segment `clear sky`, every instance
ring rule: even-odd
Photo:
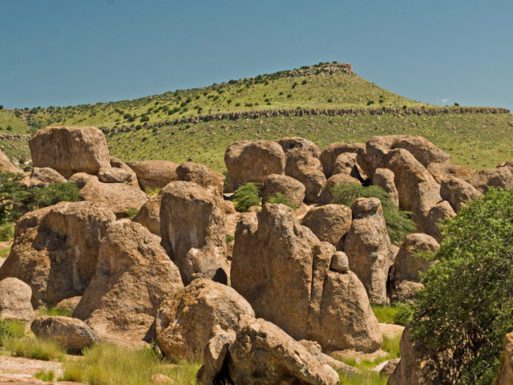
[[[10,107],[65,105],[135,98],[171,90],[199,86],[332,60],[352,63],[357,73],[387,89],[418,100],[439,104],[494,105],[513,109],[513,0],[311,0],[34,0],[0,0],[0,104]]]

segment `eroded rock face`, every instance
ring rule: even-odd
[[[379,348],[381,341],[377,321],[371,309],[363,286],[354,273],[350,272],[341,273],[332,268],[332,257],[337,253],[332,245],[322,242],[306,227],[300,225],[292,210],[284,205],[266,204],[256,216],[242,217],[237,226],[231,272],[232,286],[249,301],[255,310],[256,314],[276,324],[297,339],[312,339],[318,341],[326,351],[350,348],[367,351],[372,351]]]
[[[323,168],[325,174],[328,178],[337,173],[334,170],[336,166],[336,162],[338,157],[342,154],[352,154],[363,153],[365,149],[365,145],[361,144],[337,143],[330,144],[321,154],[320,158]]]
[[[483,193],[485,193],[491,187],[501,188],[510,190],[513,189],[513,173],[509,167],[496,167],[498,168],[491,169],[481,170],[477,172],[470,182],[476,188]]]
[[[25,322],[31,322],[34,318],[34,311],[31,303],[32,291],[29,285],[22,281],[16,278],[5,278],[0,281],[0,320],[11,320]]]
[[[38,338],[47,339],[51,339],[55,341],[65,348],[69,353],[76,354],[80,353],[83,349],[92,346],[98,339],[95,333],[87,324],[80,320],[75,318],[59,316],[40,316],[33,321],[31,325],[31,330]]]
[[[56,171],[48,167],[40,168],[35,167],[32,171],[29,176],[24,179],[25,184],[30,187],[40,187],[47,186],[54,183],[63,183],[67,180],[60,174]]]
[[[136,174],[140,185],[143,190],[158,189],[162,188],[172,181],[179,180],[176,171],[178,164],[169,161],[161,160],[144,160],[142,161],[129,162],[128,165]]]
[[[218,173],[206,166],[198,163],[186,162],[177,167],[176,172],[179,180],[189,182],[193,182],[206,189],[210,189],[221,194],[223,191],[224,177]]]
[[[254,312],[249,303],[233,289],[225,285],[205,279],[197,279],[186,287],[168,296],[161,306],[156,319],[156,329],[158,345],[165,355],[176,360],[183,359],[202,359],[203,351],[207,343],[213,335],[215,327],[224,331],[237,330],[241,316],[255,317]]]
[[[358,179],[360,176],[357,165],[357,153],[341,153],[337,158],[333,170],[333,174],[337,174],[341,173],[346,174]]]
[[[221,205],[220,195],[213,191],[205,189],[192,182],[177,181],[169,184],[161,191],[162,199],[160,212],[162,244],[179,269],[184,283],[188,284],[195,278],[208,278],[224,283],[228,282],[229,267],[226,257],[226,243],[224,215]]]
[[[286,163],[285,174],[301,182],[305,187],[305,201],[309,203],[317,202],[320,193],[326,183],[326,178],[322,170],[322,166],[318,158],[314,157],[308,152],[304,152],[299,149],[288,150],[286,154]]]
[[[450,203],[455,212],[459,212],[464,205],[468,202],[477,198],[481,195],[480,191],[464,180],[456,177],[452,177],[441,182],[441,187],[441,191],[440,191],[442,198]]]
[[[139,224],[125,219],[110,223],[100,245],[98,261],[94,275],[80,302],[74,312],[74,316],[86,321],[100,337],[109,340],[124,339],[139,341],[145,336],[152,323],[160,305],[166,296],[178,291],[183,287],[179,272],[160,245],[160,239]]]
[[[439,225],[443,222],[456,216],[455,212],[451,206],[448,201],[442,201],[433,206],[430,210],[424,226],[425,232],[435,238],[440,243],[442,239],[442,236]]]
[[[22,171],[20,168],[13,164],[9,158],[0,150],[0,173],[8,172],[15,173],[21,173]]]
[[[261,192],[262,196],[262,200],[264,203],[269,201],[269,199],[281,193],[293,206],[297,208],[301,206],[305,197],[305,186],[297,180],[291,177],[285,175],[271,174],[265,180]]]
[[[493,383],[493,385],[509,385],[513,383],[513,333],[510,333],[505,336],[504,343],[504,349],[502,359],[502,365],[497,377]]]
[[[285,154],[282,148],[278,143],[271,141],[259,141],[255,142],[245,141],[240,141],[234,143],[227,148],[224,159],[228,172],[228,177],[232,191],[244,183],[251,182],[261,184],[269,174],[283,174],[285,170]]]
[[[114,213],[104,206],[90,202],[62,202],[56,205],[34,211],[26,214],[20,218],[16,226],[14,242],[9,256],[0,269],[0,278],[11,277],[16,277],[30,285],[32,289],[32,302],[35,307],[42,305],[52,306],[63,299],[82,294],[88,285],[95,272],[100,244],[100,239],[104,236],[108,224],[116,219]]]
[[[278,141],[284,152],[286,153],[290,151],[298,151],[304,154],[307,154],[314,157],[319,158],[321,152],[318,146],[313,142],[307,139],[299,137],[293,137],[289,138],[284,138]]]
[[[352,224],[346,238],[344,250],[349,258],[349,265],[352,271],[354,271],[365,287],[371,303],[376,304],[387,304],[387,298],[386,284],[388,275],[388,271],[393,262],[394,256],[383,215],[381,203],[378,198],[358,198],[352,206],[353,218]]]
[[[394,181],[395,175],[391,170],[383,168],[376,169],[372,180],[372,184],[380,187],[387,192],[390,199],[395,205],[399,206],[399,197],[397,189]]]
[[[83,172],[90,174],[97,174],[101,168],[110,168],[110,155],[105,137],[101,131],[94,127],[48,127],[37,131],[29,141],[29,145],[33,164],[34,167],[49,167],[55,170],[67,178],[76,173]]]
[[[155,196],[150,198],[141,208],[137,214],[132,220],[141,224],[147,228],[150,232],[160,237],[160,213],[161,201],[162,197],[160,193]]]
[[[399,138],[394,142],[393,148],[400,148],[405,149],[408,151],[425,167],[432,163],[445,163],[450,161],[450,156],[427,139],[421,136],[404,136]]]
[[[223,381],[237,385],[270,385],[274,384],[293,385],[334,385],[339,383],[339,377],[336,371],[310,353],[306,347],[296,341],[277,326],[262,319],[244,318],[238,333],[219,333],[210,341],[205,351],[204,365],[198,373],[198,379],[201,385],[211,385]]]
[[[80,190],[79,195],[83,200],[102,204],[112,210],[118,218],[128,217],[131,211],[137,212],[147,201],[148,197],[143,191],[138,188],[126,183],[106,183],[100,182],[96,176],[89,176]]]
[[[322,241],[330,243],[340,250],[343,249],[344,238],[351,226],[352,220],[352,214],[351,209],[345,206],[336,204],[330,204],[311,208],[302,220],[302,224],[311,229],[314,234]]]

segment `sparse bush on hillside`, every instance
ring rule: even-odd
[[[421,292],[416,305],[412,323],[414,338],[431,350],[434,354],[443,353],[445,360],[439,365],[435,359],[433,363],[443,382],[447,384],[476,385],[491,385],[500,363],[504,335],[513,330],[513,226],[513,191],[491,189],[487,194],[476,200],[460,211],[458,215],[442,227],[444,239],[436,256],[437,262],[423,276],[425,290]]]
[[[235,209],[240,212],[244,212],[248,211],[250,207],[255,206],[260,206],[261,204],[258,187],[252,183],[247,183],[238,187],[234,194],[234,201]]]
[[[397,206],[391,201],[387,193],[380,186],[370,186],[366,187],[358,184],[337,184],[332,190],[333,199],[332,202],[345,205],[350,207],[358,197],[370,198],[372,197],[380,199],[387,228],[391,241],[396,244],[401,242],[404,236],[415,231],[416,227],[410,217],[410,213],[399,210]]]

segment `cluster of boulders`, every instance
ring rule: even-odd
[[[513,187],[513,165],[505,164],[496,169],[475,172],[450,164],[449,156],[424,138],[405,136],[374,137],[364,144],[332,144],[322,151],[312,142],[302,138],[287,138],[279,141],[237,142],[228,147],[225,155],[227,178],[203,165],[189,162],[178,165],[167,161],[142,161],[125,163],[110,156],[104,135],[94,127],[53,127],[38,131],[30,141],[33,169],[26,182],[34,184],[65,180],[78,184],[82,201],[61,203],[25,214],[17,223],[11,252],[0,269],[0,318],[32,322],[32,331],[38,336],[55,338],[75,354],[99,340],[125,344],[141,344],[155,340],[163,354],[172,360],[195,359],[204,363],[198,375],[201,384],[336,384],[343,364],[324,354],[344,350],[372,352],[380,348],[383,337],[370,304],[385,304],[392,300],[410,300],[421,287],[420,274],[430,266],[422,254],[437,252],[440,240],[439,221],[454,216],[469,200],[477,197],[490,186]],[[401,246],[392,244],[379,198],[357,198],[350,208],[333,201],[333,187],[342,184],[380,185],[399,208],[410,211],[419,232],[407,235]],[[264,205],[244,213],[236,213],[229,193],[249,182],[259,185]],[[35,317],[33,309],[43,306],[71,309],[74,317]],[[268,203],[277,193],[286,198],[290,206]]]

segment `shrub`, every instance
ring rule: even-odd
[[[2,223],[4,224],[0,224],[0,241],[8,241],[12,239],[14,234],[14,227],[12,223]]]
[[[234,194],[234,201],[235,209],[240,212],[244,212],[248,211],[250,207],[255,206],[260,206],[261,204],[259,193],[259,191],[256,185],[252,183],[247,183],[238,187]]]
[[[18,321],[4,320],[0,320],[0,346],[2,346],[4,341],[9,338],[13,338],[17,339],[23,337],[25,333],[25,327],[23,323]]]
[[[283,204],[291,208],[296,209],[297,207],[291,203],[289,199],[282,193],[278,192],[270,197],[268,201],[269,203],[278,204]]]
[[[436,256],[437,262],[423,276],[424,290],[419,295],[412,321],[414,338],[429,348],[433,355],[444,352],[446,357],[451,352],[449,357],[441,364],[434,363],[443,383],[487,385],[492,382],[500,363],[504,335],[513,330],[513,246],[513,192],[493,189],[482,197],[472,202],[454,218],[442,226],[443,241],[440,249]]]
[[[332,202],[345,205],[350,207],[357,198],[362,197],[368,198],[372,197],[380,199],[387,228],[391,241],[396,244],[401,242],[404,236],[415,231],[416,227],[410,217],[410,213],[399,210],[397,206],[391,201],[387,193],[380,186],[369,186],[367,187],[356,184],[337,184],[332,190],[333,199]]]

